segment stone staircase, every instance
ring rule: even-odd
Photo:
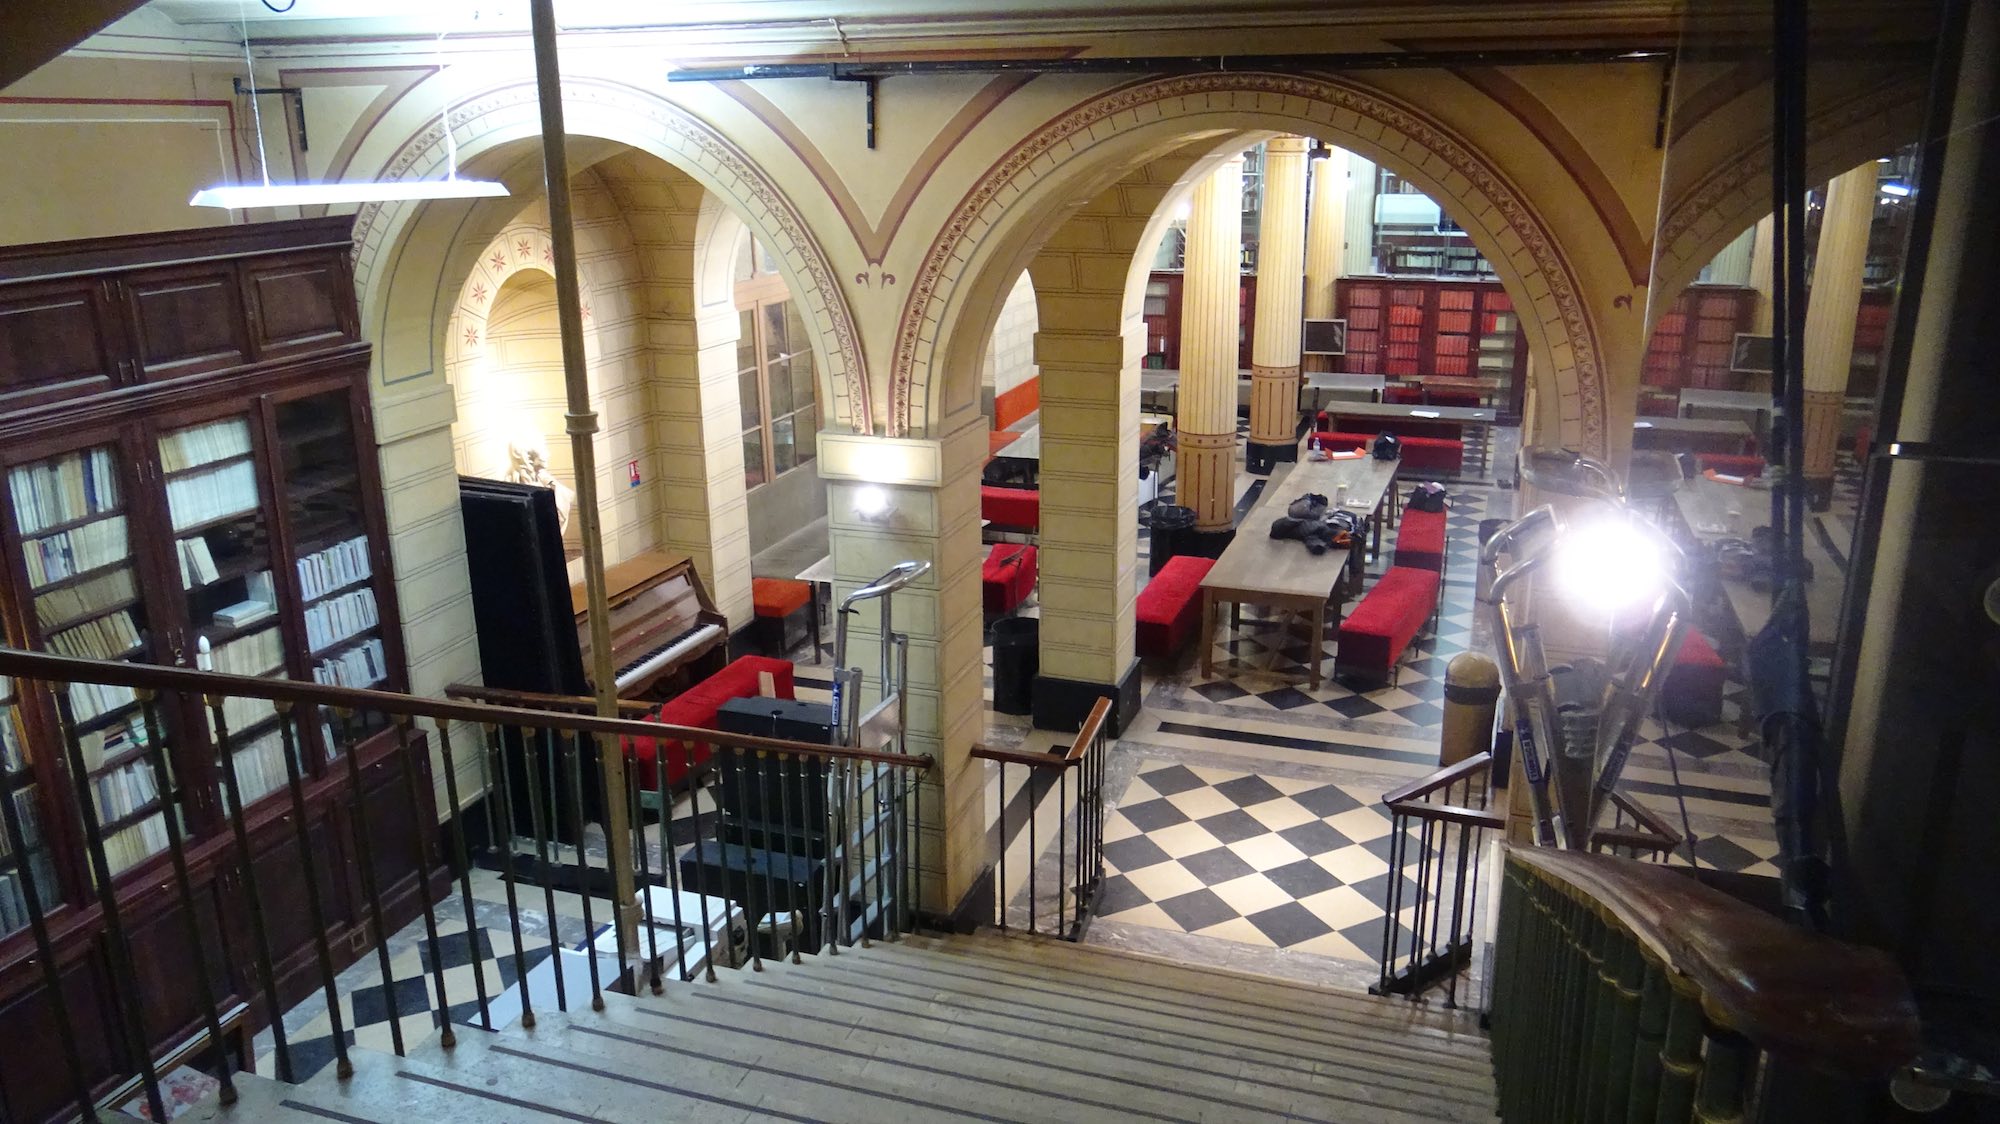
[[[718,1120],[867,1121],[964,1118],[991,1121],[1150,1120],[1372,1122],[1492,1120],[1495,1102],[1487,1041],[1468,1016],[1057,942],[979,934],[971,937],[921,937],[721,974],[719,983],[670,984],[663,996],[606,994],[606,1011],[539,1012],[534,1028],[462,1029],[452,1050],[431,1039],[403,1058],[356,1049],[354,1076],[341,1082],[330,1067],[300,1086],[245,1075],[234,1107],[199,1106],[182,1121],[492,1122]]]

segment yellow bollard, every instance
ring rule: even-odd
[[[1495,708],[1501,690],[1498,669],[1491,659],[1478,653],[1466,652],[1455,657],[1448,666],[1445,679],[1443,716],[1439,764],[1447,767],[1492,748]]]

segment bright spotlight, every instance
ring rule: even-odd
[[[1573,603],[1599,613],[1612,615],[1647,605],[1662,592],[1669,578],[1667,557],[1661,543],[1630,522],[1611,516],[1569,528],[1555,544],[1550,573],[1558,594]]]
[[[853,495],[853,510],[858,517],[865,519],[876,519],[885,514],[889,506],[889,496],[885,489],[878,486],[870,485],[858,489]]]

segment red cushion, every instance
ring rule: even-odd
[[[1865,462],[1868,458],[1872,443],[1872,426],[1864,425],[1857,429],[1853,441],[1853,455],[1859,461]]]
[[[981,516],[996,525],[1006,527],[1037,528],[1039,524],[1039,492],[1035,490],[981,486]]]
[[[1723,720],[1722,701],[1728,666],[1707,639],[1698,632],[1690,630],[1685,634],[1679,651],[1662,684],[1660,705],[1668,720],[1690,728],[1716,724]]]
[[[1336,658],[1336,675],[1357,674],[1373,680],[1388,680],[1392,668],[1435,607],[1440,574],[1433,571],[1408,567],[1391,567],[1340,625]]]
[[[760,673],[770,672],[776,698],[794,699],[794,666],[790,661],[746,654],[668,702],[646,720],[665,724],[714,729],[716,715],[723,704],[734,698],[760,695]],[[659,784],[655,763],[664,753],[667,785],[679,785],[691,767],[705,763],[712,753],[709,743],[685,744],[677,739],[624,738],[624,747],[635,763],[636,780],[650,790]]]
[[[1714,668],[1726,668],[1727,664],[1707,639],[1699,631],[1689,630],[1685,634],[1675,660],[1675,666]]]
[[[1421,436],[1400,436],[1402,468],[1434,473],[1446,476],[1458,476],[1462,469],[1464,444],[1462,440]],[[1375,435],[1323,431],[1316,434],[1324,448],[1336,451],[1370,448]]]
[[[1698,471],[1713,470],[1721,474],[1750,478],[1762,477],[1766,467],[1766,461],[1760,456],[1697,452],[1695,456]]]
[[[786,617],[807,605],[811,599],[811,586],[802,581],[766,578],[753,578],[753,606],[755,615],[762,617]]]
[[[1012,543],[1002,543],[994,546],[982,567],[982,599],[986,612],[996,614],[1010,612],[1021,604],[1033,590],[1037,574],[1037,551],[1035,547]]]
[[[1400,567],[1412,567],[1441,572],[1444,566],[1444,554],[1447,537],[1446,513],[1410,510],[1406,507],[1398,530],[1393,565]]]
[[[1383,401],[1387,403],[1400,404],[1421,404],[1424,400],[1423,390],[1418,387],[1396,386],[1386,388],[1383,392]]]
[[[1184,555],[1169,560],[1150,580],[1137,599],[1135,614],[1137,620],[1136,647],[1140,656],[1170,656],[1179,651],[1199,622],[1201,608],[1200,583],[1215,563],[1213,559]]]

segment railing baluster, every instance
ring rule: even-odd
[[[1059,791],[1057,811],[1058,845],[1058,864],[1055,870],[1058,888],[1057,935],[1065,938],[1069,937],[1068,918],[1068,838],[1069,834],[1068,815],[1068,767],[1057,769]]]
[[[851,902],[848,862],[852,851],[853,811],[847,763],[843,758],[832,763],[832,773],[841,811],[837,821],[840,829],[839,857],[832,910],[833,938],[836,944],[844,944],[851,947],[851,930],[848,923],[848,915]]]
[[[539,739],[533,737],[529,728],[522,726],[511,730],[519,746],[527,791],[526,795],[536,855],[536,881],[542,886],[547,920],[550,961],[553,968],[557,1008],[565,1013],[568,1009],[562,957],[563,949],[554,885],[555,875],[550,859],[550,820],[557,818],[559,806],[556,795],[560,770],[552,768],[549,777],[549,789],[546,805],[541,782],[544,766],[557,761],[559,735],[551,730],[543,730]],[[503,728],[500,733],[503,757],[508,731]],[[578,891],[587,898],[589,890],[587,877]],[[542,743],[538,750],[534,743],[537,739]],[[580,821],[574,829],[581,832]]]
[[[1038,853],[1035,828],[1038,803],[1035,787],[1035,770],[1031,768],[1027,772],[1024,782],[1025,790],[1028,796],[1025,812],[1028,843],[1026,862],[1029,883],[1028,906],[1028,930],[1032,933],[1038,932],[1037,869]]]
[[[518,987],[522,1008],[521,1027],[532,1029],[536,1024],[529,984],[529,969],[526,959],[515,871],[515,821],[510,780],[505,754],[496,726],[487,725],[482,728],[488,757],[501,801],[500,823],[497,831],[502,869],[502,878],[509,916]],[[552,915],[547,919],[553,931],[557,919]],[[552,963],[551,967],[560,976],[560,963]]]
[[[629,797],[627,813],[638,870],[636,906],[639,910],[639,917],[646,930],[648,965],[647,978],[651,992],[656,995],[663,992],[661,964],[656,927],[651,923],[650,904],[650,891],[653,885],[650,850],[643,818],[642,784],[639,778],[636,755],[624,750],[626,779],[625,790]]]
[[[353,734],[350,711],[342,709],[334,711],[347,750],[340,755],[344,758],[349,790],[350,814],[354,817],[357,857],[369,922],[375,930],[375,946],[394,1053],[399,1057],[407,1055],[400,1020],[400,1006],[388,946],[389,933],[384,919],[373,852],[373,840],[365,805],[363,780],[358,759],[357,742]],[[310,715],[318,708],[312,707],[305,712]]]
[[[91,1081],[83,1066],[74,1026],[69,1015],[60,970],[49,934],[44,907],[30,861],[29,847],[16,800],[19,792],[0,779],[0,827],[4,829],[9,850],[16,860],[20,886],[50,1012],[56,1024],[58,1043],[71,1079],[79,1116],[84,1121],[94,1122],[99,1119],[91,1092]],[[50,684],[51,691],[65,690],[62,684]]]
[[[763,972],[761,937],[764,916],[770,905],[769,823],[764,822],[762,840],[766,857],[764,876],[765,884],[761,902],[754,888],[757,876],[755,858],[759,850],[751,844],[751,826],[745,823],[739,845],[743,856],[743,898],[746,908],[753,971]],[[736,801],[739,807],[748,808],[751,803],[744,752],[740,747],[730,747],[730,762],[724,767],[732,770],[735,780]]]
[[[871,945],[867,914],[869,904],[867,898],[868,872],[867,834],[869,829],[868,810],[863,798],[861,769],[858,763],[849,760],[845,768],[846,790],[850,795],[850,840],[855,862],[852,877],[844,888],[848,895],[847,907],[843,914],[842,924],[850,933],[857,917],[860,923],[859,942],[864,949]],[[858,910],[854,899],[857,895],[860,899]]]
[[[777,760],[780,821],[784,823],[789,854],[793,841],[791,809],[792,801],[790,791],[795,781],[795,775],[788,775],[787,765],[793,760],[790,754],[780,753]],[[788,879],[787,889],[791,932],[791,963],[801,964],[800,945],[803,939],[799,886]],[[800,855],[810,857],[810,841],[802,831],[796,843]],[[802,792],[799,801],[805,803]]]
[[[435,725],[438,732],[448,800],[450,829],[454,851],[452,858],[456,865],[466,928],[467,956],[471,963],[478,1006],[483,1028],[489,1031],[494,1029],[485,981],[479,936],[484,931],[478,920],[471,889],[469,854],[465,838],[455,761],[447,723],[438,720]],[[454,1045],[455,1039],[444,1044]],[[449,1027],[447,1010],[447,1032]]]
[[[684,775],[690,786],[691,826],[695,836],[696,861],[706,880],[706,859],[704,853],[705,834],[699,822],[698,788],[693,781],[696,765],[694,744],[682,743],[685,765]],[[718,895],[702,894],[702,917],[699,923],[703,945],[705,964],[704,972],[706,981],[712,983],[717,982],[711,930],[708,914],[708,901],[717,896],[723,901],[725,940],[731,929],[728,920],[730,898],[726,890]],[[711,798],[717,802],[718,824],[720,819],[719,794]],[[728,882],[726,871],[721,881],[726,889]],[[718,835],[718,862],[720,858],[720,840]],[[712,760],[714,747],[709,746],[709,752]]]
[[[206,698],[217,742],[221,747],[222,777],[241,878],[249,910],[253,940],[256,946],[256,969],[263,994],[280,1080],[288,1083],[296,1080],[275,979],[275,957],[255,872],[255,858],[248,836],[240,785],[224,713],[223,696],[211,695]]]
[[[1458,957],[1462,941],[1461,932],[1466,920],[1464,912],[1466,892],[1466,879],[1471,833],[1470,825],[1460,824],[1458,838],[1457,875],[1453,891],[1453,909],[1446,949],[1448,977],[1446,1008],[1457,1008],[1456,993],[1459,974]],[[1465,942],[1468,963],[1470,959],[1469,942]]]
[[[996,910],[998,917],[998,927],[1004,931],[1008,928],[1007,858],[1010,840],[1007,829],[1007,811],[1008,801],[1005,781],[1007,762],[996,762],[998,818],[999,882],[996,888]]]
[[[165,1111],[146,1027],[135,997],[141,994],[122,915],[112,881],[95,797],[87,780],[89,774],[66,693],[56,688],[54,693],[76,792],[89,862],[106,928],[106,946],[115,980],[135,1001],[119,1005],[128,1048],[134,1055],[149,1106],[155,1119],[165,1119]],[[161,815],[173,814],[162,793]],[[25,865],[25,851],[20,858]]]
[[[195,902],[187,865],[181,825],[175,810],[182,806],[181,794],[167,763],[164,740],[152,690],[138,692],[147,739],[147,759],[153,773],[167,839],[170,862],[186,925],[197,997],[208,1035],[215,1048],[219,1066],[220,1102],[225,1105],[236,1103],[237,1098],[227,1046],[223,1037],[205,943],[205,931],[195,912]],[[23,887],[33,880],[25,851],[15,850]],[[11,793],[0,792],[0,800],[11,802]]]
[[[626,985],[633,948],[628,944],[624,920],[624,911],[632,907],[632,903],[619,901],[620,872],[617,868],[617,849],[610,845],[610,810],[614,807],[609,775],[603,766],[610,744],[604,735],[592,735],[587,742],[580,732],[574,738],[580,758],[586,744],[592,750],[598,784],[597,791],[603,816],[602,826],[606,839],[606,872],[612,887],[606,899],[611,903],[610,920],[618,963],[618,971],[612,985],[614,991],[625,985],[631,987],[627,994],[636,994],[636,976],[630,985]],[[581,851],[583,836],[579,826],[578,843]],[[596,962],[593,941],[592,948],[592,964]],[[632,787],[628,779],[625,790],[630,792]]]
[[[392,717],[397,743],[397,752],[404,779],[412,825],[417,831],[418,896],[422,902],[426,941],[429,952],[433,988],[436,994],[437,1024],[440,1028],[440,1046],[449,1049],[456,1044],[440,951],[435,902],[430,898],[431,843],[436,811],[434,794],[428,801],[422,789],[423,771],[419,769],[409,735],[414,720],[409,716],[400,714]]]
[[[1385,925],[1379,971],[1378,994],[1389,995],[1398,946],[1400,901],[1403,878],[1403,854],[1408,823],[1402,814],[1392,811],[1388,883],[1385,888]]]
[[[336,978],[320,892],[319,880],[307,817],[303,783],[290,701],[275,702],[296,841],[300,851],[300,866],[309,923],[312,927],[314,952],[328,1006],[328,1019],[336,1057],[336,1075],[343,1080],[353,1075],[340,1009]]]
[[[571,789],[574,818],[575,847],[579,878],[579,897],[585,932],[584,950],[592,991],[592,1010],[603,1011],[605,1006],[595,943],[597,934],[592,911],[591,869],[586,852],[586,804],[582,766],[584,735],[577,733],[566,739],[558,737],[555,744],[560,748],[566,741],[570,748],[567,771]],[[621,976],[625,968],[622,938],[619,942]],[[614,903],[613,928],[618,927]],[[559,962],[556,967],[559,978],[563,970]],[[550,925],[556,925],[553,916]]]
[[[666,747],[656,742],[654,763],[655,787],[661,810],[659,827],[661,862],[665,869],[672,898],[671,908],[674,925],[674,952],[677,960],[675,974],[681,982],[691,981],[691,975],[687,970],[687,957],[692,948],[685,932],[681,904],[677,851],[672,832],[674,802],[667,782]],[[691,806],[698,790],[689,776]],[[705,908],[701,924],[705,935],[707,929]],[[650,905],[646,913],[650,921]]]
[[[882,766],[878,761],[868,765],[870,795],[866,803],[869,831],[873,839],[875,890],[874,900],[875,922],[883,939],[895,940],[893,928],[888,921],[888,897],[885,891],[886,866],[891,861],[890,849],[885,843],[889,821],[888,806],[884,798],[888,782]]]

